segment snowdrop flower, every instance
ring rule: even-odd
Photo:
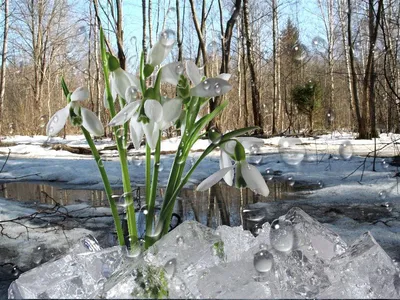
[[[85,100],[89,98],[89,90],[85,87],[80,87],[73,92],[70,97],[71,102],[67,106],[60,110],[55,113],[50,119],[46,127],[46,134],[49,136],[55,136],[59,132],[60,132],[65,125],[68,117],[70,117],[72,124],[79,126],[81,125],[92,134],[96,136],[101,136],[105,133],[102,125],[100,121],[95,114],[91,111],[87,109],[80,106],[79,102]]]
[[[155,149],[159,136],[160,131],[170,127],[172,123],[176,121],[180,116],[182,105],[182,100],[178,98],[166,100],[163,104],[155,100],[147,99],[144,103],[144,112],[149,121],[146,123],[139,121],[140,113],[140,108],[142,104],[142,100],[138,100],[130,103],[127,105],[110,121],[109,126],[114,126],[121,125],[130,120],[130,132],[132,141],[136,149],[140,149],[140,142],[145,134],[147,142],[152,150]]]
[[[228,82],[230,75],[225,73],[221,74],[214,78],[208,78],[202,81],[203,77],[200,73],[200,71],[196,65],[193,61],[186,61],[186,71],[187,75],[194,86],[190,90],[190,95],[193,96],[209,98],[219,96],[224,94],[230,91],[232,87]],[[182,75],[184,71],[184,65],[180,62],[175,62],[163,66],[161,81],[170,83],[177,86],[179,79],[180,75]]]
[[[158,40],[153,46],[150,50],[148,55],[147,62],[148,64],[153,66],[154,67],[161,64],[169,54],[171,51],[173,47],[173,42],[171,45],[163,43],[163,41],[162,40]]]
[[[198,191],[205,191],[217,183],[223,178],[228,185],[232,186],[233,184],[234,174],[236,177],[236,182],[239,187],[246,186],[256,193],[260,194],[264,196],[268,196],[269,190],[265,181],[261,174],[256,167],[248,163],[244,157],[237,157],[235,162],[232,166],[231,158],[235,157],[235,148],[239,143],[243,147],[251,141],[253,146],[255,141],[257,144],[261,142],[254,138],[237,138],[242,140],[244,144],[243,146],[239,141],[232,140],[227,142],[221,146],[220,163],[220,170],[213,174],[202,182],[200,184],[197,188]]]
[[[114,101],[115,101],[117,95],[122,98],[123,98],[129,102],[131,100],[129,96],[129,89],[134,89],[140,91],[140,82],[138,78],[119,67],[117,69],[111,72],[110,77],[110,86],[112,94]]]

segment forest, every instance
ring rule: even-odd
[[[207,78],[222,73],[230,73],[233,90],[223,97],[229,100],[229,106],[215,121],[214,126],[224,132],[247,126],[259,126],[258,134],[266,136],[302,134],[309,135],[334,131],[355,131],[361,139],[377,137],[380,132],[400,132],[399,48],[400,24],[400,0],[202,0],[2,0],[0,8],[0,55],[1,59],[0,82],[0,135],[43,135],[50,116],[66,105],[60,82],[63,77],[70,87],[88,86],[91,100],[85,105],[99,116],[104,125],[111,120],[104,104],[104,84],[99,48],[99,27],[103,28],[106,34],[108,48],[120,61],[122,67],[132,73],[136,72],[142,50],[145,55],[161,34],[176,38],[176,46],[167,61],[194,60]],[[211,111],[223,100],[216,96],[202,112]],[[78,133],[78,129],[67,124],[63,135]],[[165,96],[171,96],[172,89],[164,85]],[[105,136],[111,132],[106,128]]]

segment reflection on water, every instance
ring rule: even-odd
[[[194,189],[184,189],[176,201],[175,211],[183,220],[195,220],[207,226],[214,228],[220,225],[237,226],[241,224],[241,211],[246,205],[258,202],[265,202],[283,199],[285,200],[298,198],[298,194],[290,193],[305,187],[299,183],[294,184],[291,182],[282,178],[277,177],[273,180],[268,181],[268,185],[270,189],[270,195],[267,197],[257,195],[248,189],[238,189],[228,186],[222,182],[214,186],[206,192],[198,192]],[[63,189],[59,187],[45,184],[30,183],[24,182],[14,182],[12,183],[5,183],[0,185],[0,197],[22,201],[31,201],[40,204],[53,204],[68,205],[82,203],[86,203],[95,207],[104,207],[109,205],[104,190],[93,190]],[[158,190],[158,196],[162,197],[164,193],[164,187]],[[114,194],[123,194],[122,189],[114,189]],[[144,189],[140,188],[139,191],[142,199],[144,195]]]

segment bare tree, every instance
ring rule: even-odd
[[[4,111],[5,94],[6,76],[6,67],[7,49],[7,45],[9,22],[8,23],[9,15],[9,4],[8,0],[4,0],[4,23],[3,38],[2,42],[3,42],[2,48],[1,59],[0,83],[0,120],[2,120],[2,118]],[[0,123],[0,132],[1,130],[1,121]]]

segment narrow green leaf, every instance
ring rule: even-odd
[[[221,139],[221,142],[226,141],[233,138],[243,135],[254,130],[256,130],[260,128],[256,126],[252,126],[254,127],[249,127],[238,129],[228,133],[224,134]]]
[[[69,97],[68,96],[70,93],[68,88],[65,82],[64,77],[61,78],[61,83],[62,87],[65,97]]]
[[[152,74],[154,70],[154,66],[153,66],[149,64],[145,64],[144,68],[143,73],[145,77],[146,78],[147,78]]]

